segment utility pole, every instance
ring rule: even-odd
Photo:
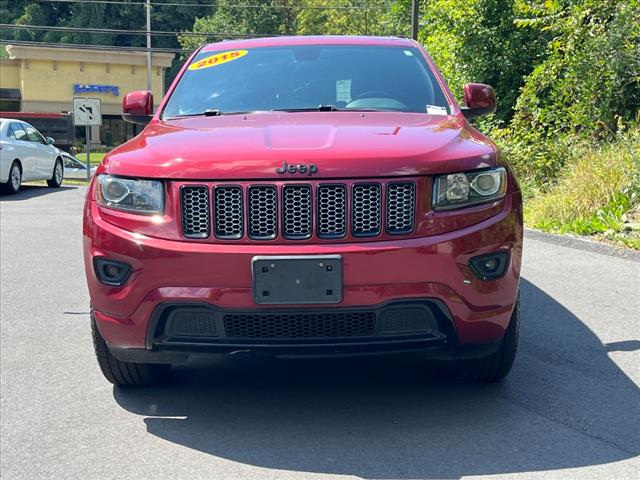
[[[412,0],[412,16],[411,33],[412,39],[417,40],[418,38],[418,29],[419,7],[419,0]]]
[[[146,0],[146,32],[147,48],[146,52],[147,66],[147,90],[152,91],[151,76],[151,54],[151,5],[150,0]]]

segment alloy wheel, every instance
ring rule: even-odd
[[[14,191],[15,191],[20,187],[21,175],[19,167],[16,165],[14,165],[11,171],[11,183]]]

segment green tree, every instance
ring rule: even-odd
[[[16,2],[4,2],[0,3],[0,17],[4,23],[13,23],[19,25],[35,25],[54,26],[59,24],[69,13],[69,4],[63,3],[38,3],[20,1]],[[7,40],[38,41],[55,42],[59,41],[59,34],[56,32],[48,32],[45,30],[35,30],[34,29],[7,29],[2,31],[2,37]]]
[[[556,177],[566,163],[566,149],[573,143],[585,141],[594,144],[613,138],[619,129],[637,128],[640,105],[640,4],[635,0],[618,0],[607,2],[596,0],[583,0],[547,1],[544,5],[522,0],[518,6],[523,18],[517,23],[533,32],[544,32],[553,35],[547,46],[547,56],[536,65],[528,77],[517,102],[515,117],[509,126],[500,133],[506,140],[514,161],[524,175],[541,185]]]
[[[293,26],[287,22],[293,22],[295,15],[294,2],[282,0],[274,3],[270,0],[243,0],[230,2],[220,2],[212,14],[201,18],[197,18],[193,26],[193,32],[204,34],[200,36],[180,36],[180,44],[187,49],[194,49],[207,42],[213,42],[240,37],[245,37],[257,35],[277,35],[287,33],[292,33]]]
[[[301,2],[297,19],[297,33],[301,35],[395,35],[399,34],[392,20],[398,16],[390,16],[390,6],[399,2],[392,2],[380,0],[344,0],[340,2],[329,0],[306,0]]]
[[[498,109],[494,119],[503,124],[511,118],[519,92],[526,77],[544,54],[548,33],[515,27],[514,23],[518,15],[515,4],[518,0],[429,0],[421,2],[421,13],[419,39],[426,47],[447,80],[453,93],[460,99],[463,85],[469,82],[488,83],[495,88],[498,101]],[[403,8],[405,16],[410,2],[404,2]]]

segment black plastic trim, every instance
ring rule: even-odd
[[[495,252],[474,257],[469,260],[469,266],[476,276],[480,279],[485,281],[490,280],[494,280],[502,277],[506,273],[510,258],[510,252],[505,250],[503,251]],[[494,258],[498,259],[499,263],[497,270],[494,272],[487,272],[482,268],[481,263],[488,259],[492,259]]]
[[[180,216],[181,230],[182,234],[185,238],[192,239],[205,239],[210,237],[212,226],[212,212],[211,199],[208,186],[200,184],[187,184],[180,186]],[[199,234],[189,234],[185,233],[185,227],[184,222],[185,216],[184,205],[183,190],[186,188],[203,188],[207,195],[208,210],[209,220],[209,228],[207,233]]]
[[[281,224],[282,238],[289,240],[305,240],[309,239],[313,236],[314,222],[314,211],[316,203],[316,199],[314,196],[314,190],[310,183],[294,183],[283,185],[281,189],[281,203],[282,213]],[[310,197],[310,205],[309,234],[305,235],[294,235],[286,234],[286,220],[288,216],[285,210],[285,190],[296,187],[301,187],[308,190]]]
[[[223,240],[238,240],[243,238],[245,231],[245,195],[242,186],[237,184],[217,184],[212,187],[212,191],[211,195],[212,199],[211,204],[211,209],[212,227],[215,238]],[[240,190],[241,220],[241,232],[237,235],[219,235],[217,229],[217,223],[216,206],[217,202],[216,191],[221,188],[232,188]],[[248,218],[248,211],[247,216]]]
[[[417,203],[417,186],[415,181],[391,181],[386,184],[385,197],[385,208],[384,212],[385,218],[385,232],[390,235],[407,235],[411,234],[415,231],[416,225]],[[399,230],[393,231],[388,228],[389,195],[389,187],[392,185],[413,185],[413,216],[411,229],[407,230]]]
[[[160,348],[163,340],[157,341],[164,330],[164,324],[171,309],[182,308],[198,308],[209,309],[213,313],[221,317],[225,314],[277,313],[290,312],[298,313],[362,311],[375,311],[378,316],[381,311],[392,307],[406,305],[423,305],[431,310],[437,324],[438,332],[442,335],[435,340],[433,336],[407,335],[400,339],[398,335],[362,337],[348,337],[343,339],[331,338],[326,340],[315,338],[309,339],[250,341],[225,338],[222,322],[219,329],[221,336],[204,343],[201,339],[196,339],[192,342],[181,341],[169,345],[172,347],[181,345],[187,349],[212,346],[242,348],[248,347],[253,348],[264,347],[270,349],[277,347],[296,347],[300,348],[345,345],[373,346],[396,342],[425,341],[446,341],[447,345],[457,345],[457,338],[451,314],[445,304],[438,299],[428,298],[393,300],[378,305],[353,307],[323,306],[312,308],[289,308],[223,309],[208,303],[200,302],[165,302],[158,305],[151,316],[147,332],[146,345],[147,349]]]
[[[279,220],[280,222],[279,207],[278,188],[276,185],[265,183],[267,184],[260,184],[250,185],[247,187],[246,202],[246,209],[247,227],[248,239],[259,241],[267,241],[277,239],[279,232]],[[275,217],[274,234],[267,236],[257,236],[252,234],[251,227],[251,198],[250,196],[253,189],[263,188],[268,187],[274,189],[275,193]]]
[[[97,278],[102,284],[110,286],[121,287],[127,282],[133,270],[129,264],[113,260],[108,259],[104,257],[94,257],[93,260],[94,271]],[[110,265],[112,265],[122,269],[121,273],[116,277],[112,279],[106,278],[106,273],[103,269]]]
[[[351,233],[354,238],[366,238],[379,236],[382,232],[383,214],[384,216],[383,207],[383,189],[381,183],[373,182],[360,182],[351,184],[351,219],[350,223]],[[354,229],[355,220],[354,206],[355,188],[358,186],[377,186],[379,190],[379,200],[378,204],[379,226],[376,232],[360,233],[356,233]]]
[[[349,218],[348,214],[349,210],[348,206],[349,196],[347,185],[342,183],[317,183],[315,191],[315,201],[314,208],[316,212],[316,236],[321,239],[341,239],[345,238],[349,229]],[[341,187],[344,193],[344,199],[345,203],[343,215],[345,224],[343,233],[339,234],[324,234],[320,233],[320,217],[319,206],[320,190],[326,187]]]

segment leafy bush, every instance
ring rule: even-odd
[[[522,28],[515,28],[514,23],[517,17],[516,0],[430,0],[422,3],[422,17],[419,39],[424,44],[447,80],[453,93],[460,99],[464,83],[472,82],[488,83],[495,88],[498,101],[498,109],[493,120],[499,124],[505,123],[511,118],[516,100],[526,77],[544,53],[548,39],[546,33]],[[482,124],[487,128],[492,124],[485,120]]]
[[[566,168],[560,176],[557,183],[544,195],[534,196],[525,203],[525,221],[535,228],[558,233],[574,233],[584,235],[602,234],[606,237],[623,241],[631,246],[640,247],[640,215],[636,218],[640,204],[640,132],[636,130],[617,137],[616,141],[601,147],[594,147],[587,144],[576,145],[565,151],[567,159]]]
[[[541,3],[518,0],[519,11],[531,17],[516,20],[517,26],[554,34],[549,44],[546,59],[536,65],[528,77],[516,104],[516,113],[513,120],[503,132],[495,132],[505,143],[518,170],[539,185],[543,185],[554,179],[562,169],[567,159],[565,151],[583,140],[594,143],[612,140],[617,131],[626,127],[636,128],[640,103],[640,3],[635,0],[620,0],[605,2],[598,0],[558,0]]]

